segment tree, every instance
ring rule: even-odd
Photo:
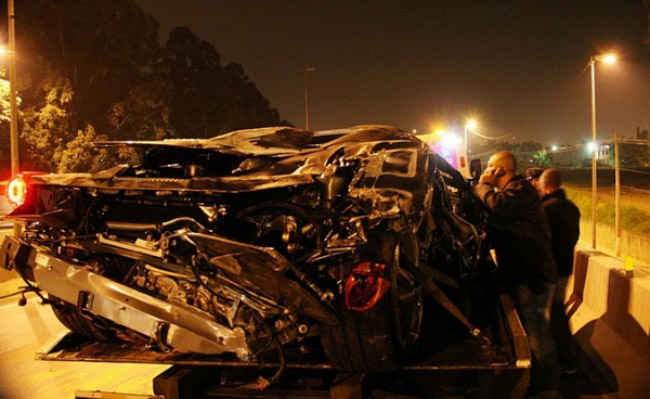
[[[269,103],[245,74],[243,67],[235,62],[223,68],[220,63],[220,55],[210,43],[200,39],[186,27],[177,27],[170,34],[166,47],[168,53],[166,63],[172,88],[172,99],[170,117],[170,122],[180,137],[209,137],[238,129],[288,124],[280,120],[277,110],[270,107]]]
[[[88,124],[93,124],[99,131],[109,132],[112,128],[107,117],[112,106],[128,97],[130,91],[144,81],[146,72],[160,57],[161,48],[158,41],[158,26],[154,19],[143,12],[133,0],[82,0],[76,1],[52,0],[33,0],[18,3],[16,15],[21,17],[22,24],[17,24],[22,58],[30,61],[32,68],[25,69],[38,83],[45,75],[58,74],[68,79],[75,92],[75,99],[69,105],[68,109],[71,126],[75,131],[84,128]]]
[[[21,23],[17,25],[18,46],[21,50],[18,61],[24,86],[22,90],[24,119],[21,137],[24,163],[26,168],[50,171],[58,170],[67,142],[81,139],[75,132],[93,128],[107,137],[125,139],[152,138],[155,125],[167,128],[159,116],[164,108],[151,83],[155,78],[156,64],[162,60],[162,48],[158,42],[157,23],[131,0],[82,0],[73,2],[61,0],[33,0],[18,3],[16,13]],[[150,131],[150,137],[140,133],[144,130]],[[94,135],[83,135],[88,138]]]
[[[96,141],[105,141],[107,136],[101,135],[97,135],[94,128],[90,125],[83,131],[78,131],[76,137],[67,143],[61,153],[60,160],[58,164],[58,173],[77,172],[93,172],[105,169],[110,166],[106,164],[107,158],[107,153],[105,149],[95,150],[92,143]]]
[[[551,166],[551,160],[548,153],[544,150],[539,150],[541,151],[538,151],[532,155],[533,159],[538,166],[549,167]]]
[[[169,137],[207,137],[235,129],[286,124],[245,74],[242,66],[234,63],[222,68],[219,54],[210,43],[200,39],[187,28],[174,29],[165,48],[158,42],[158,26],[155,20],[143,12],[134,0],[32,0],[16,3],[18,60],[20,70],[18,90],[22,98],[21,159],[24,168],[48,171],[74,170],[95,165],[95,161],[86,159],[73,162],[70,153],[83,154],[75,149],[90,148],[81,141],[102,137],[111,140],[163,139]],[[0,130],[5,127],[0,114]]]
[[[10,86],[8,81],[4,79],[4,70],[0,74],[0,134],[4,137],[9,137],[10,121]],[[0,140],[0,159],[10,159],[9,139]],[[5,179],[9,177],[9,175],[3,176],[0,179]]]
[[[111,133],[111,139],[127,140],[163,139],[176,135],[169,121],[171,90],[169,81],[160,72],[152,73],[151,78],[132,89],[127,98],[114,104],[111,108],[108,115],[109,121],[112,128]]]
[[[650,166],[650,142],[646,141],[631,141],[629,142],[624,142],[619,145],[621,164],[624,167],[641,167]],[[611,156],[613,159],[614,153],[612,150]]]
[[[30,169],[46,171],[55,171],[66,143],[72,138],[71,134],[69,114],[67,108],[74,95],[71,84],[68,79],[61,76],[54,75],[47,78],[40,84],[41,96],[43,103],[41,107],[32,106],[23,112],[23,124],[21,135],[24,146],[22,155],[26,157]]]

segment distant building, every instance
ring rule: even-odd
[[[598,151],[597,158],[597,162],[601,163],[602,164],[612,164],[613,166],[613,146],[610,144],[600,144]],[[610,155],[610,151],[611,153],[611,158]]]

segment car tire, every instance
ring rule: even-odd
[[[91,338],[102,341],[108,341],[114,339],[114,334],[109,328],[100,326],[81,314],[79,312],[75,306],[60,299],[53,296],[49,296],[49,299],[52,303],[52,310],[59,321],[66,327],[73,332]]]
[[[342,300],[340,305],[341,315],[341,323],[333,326],[322,326],[322,345],[333,368],[345,371],[374,372],[393,371],[399,369],[405,362],[419,335],[422,318],[422,289],[415,283],[406,267],[415,263],[406,259],[408,245],[404,235],[391,232],[386,232],[369,238],[365,260],[386,264],[385,277],[390,277],[391,286],[389,290],[374,307],[362,312],[348,310]],[[401,285],[409,286],[413,291],[409,304],[400,303],[400,297],[406,298],[400,290],[394,290]],[[354,265],[346,265],[342,272],[342,281],[346,279]]]

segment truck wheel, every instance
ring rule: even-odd
[[[49,299],[52,303],[52,310],[59,321],[66,327],[73,332],[91,338],[102,341],[106,341],[114,339],[114,333],[106,326],[101,326],[93,322],[79,313],[75,306],[53,296],[49,296]]]
[[[384,278],[390,278],[391,285],[389,289],[374,307],[362,312],[348,310],[342,300],[340,305],[342,317],[340,325],[323,326],[322,345],[333,367],[340,370],[368,372],[397,370],[403,365],[419,336],[423,312],[421,287],[416,283],[408,267],[414,264],[408,257],[405,235],[391,232],[377,235],[369,238],[365,260],[385,264],[387,268],[384,273]],[[351,271],[353,265],[346,265],[342,274],[344,280]]]

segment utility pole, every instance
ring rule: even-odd
[[[18,123],[16,93],[16,59],[15,36],[15,29],[14,0],[8,0],[8,27],[9,49],[9,71],[10,93],[10,140],[11,162],[11,172],[12,176],[16,176],[19,172],[19,160],[18,137]]]
[[[615,131],[614,138],[615,164],[615,232],[616,236],[615,241],[615,255],[620,258],[621,250],[621,221],[620,198],[620,156],[619,133]]]
[[[19,172],[19,157],[18,134],[18,118],[16,92],[16,57],[15,34],[15,23],[14,0],[8,0],[8,25],[9,53],[9,66],[10,100],[10,142],[11,174],[13,179]],[[15,222],[13,225],[13,235],[17,237],[21,232],[21,225]]]
[[[595,83],[595,58],[591,57],[589,62],[591,77],[591,118],[592,142],[594,147],[591,154],[591,164],[592,200],[591,202],[592,206],[592,248],[596,250],[597,242],[597,164],[598,146],[596,134],[596,106]]]

